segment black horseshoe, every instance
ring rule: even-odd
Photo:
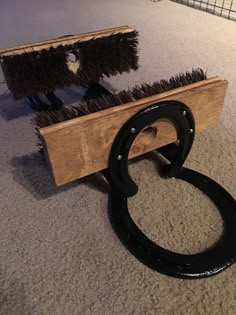
[[[236,234],[236,201],[224,188],[208,177],[193,170],[183,167],[184,162],[190,151],[194,138],[194,119],[190,109],[182,103],[175,101],[164,101],[148,107],[135,115],[121,128],[113,144],[110,155],[109,164],[109,169],[106,171],[105,176],[111,185],[111,191],[109,199],[110,218],[114,228],[120,239],[132,254],[146,265],[156,271],[175,277],[188,279],[209,277],[222,271],[236,261],[236,248],[235,244]],[[192,255],[185,255],[176,253],[165,249],[156,244],[147,237],[137,226],[132,219],[129,213],[127,203],[127,197],[134,195],[138,190],[137,186],[129,175],[128,168],[128,156],[132,143],[140,131],[146,126],[161,118],[166,118],[172,121],[176,128],[179,141],[179,145],[173,149],[173,144],[159,151],[167,157],[171,163],[164,169],[166,177],[175,177],[187,181],[199,189],[211,199],[219,210],[224,221],[224,234],[220,241],[213,247],[203,252]]]

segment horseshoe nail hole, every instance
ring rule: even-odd
[[[145,127],[141,132],[139,136],[139,143],[144,145],[148,145],[156,138],[157,132],[158,131],[157,127],[153,126],[147,126],[149,127]]]

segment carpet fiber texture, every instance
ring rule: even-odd
[[[143,314],[180,315],[185,314],[234,315],[236,311],[236,264],[215,277],[195,281],[175,279],[150,270],[134,258],[121,244],[112,230],[107,213],[107,200],[108,186],[98,173],[60,188],[54,186],[46,165],[37,155],[37,139],[31,122],[32,112],[23,101],[14,102],[8,93],[0,97],[0,141],[1,145],[0,168],[0,315],[120,315]],[[12,1],[2,0],[0,15],[0,48],[59,36],[126,24],[134,26],[140,33],[140,70],[107,80],[105,84],[116,91],[147,81],[152,82],[199,66],[208,71],[208,77],[219,75],[229,80],[229,87],[220,123],[217,127],[197,136],[186,165],[211,177],[224,186],[236,198],[236,70],[236,23],[165,0],[158,2],[146,0],[111,0],[89,1],[81,0],[53,1]],[[173,179],[163,180],[159,176],[151,153],[144,159],[138,159],[129,167],[140,188],[138,194],[129,200],[132,217],[148,236],[166,248],[182,253],[195,253],[207,248],[217,241],[223,230],[222,220],[215,206],[196,189],[187,184]],[[67,103],[80,93],[72,88],[62,94]]]

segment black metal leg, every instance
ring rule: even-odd
[[[50,109],[50,105],[45,103],[41,101],[39,97],[36,95],[34,96],[29,96],[26,98],[27,102],[33,110],[40,111],[46,111]]]
[[[52,111],[60,109],[63,105],[63,101],[52,92],[49,92],[45,94],[45,95],[48,101],[48,103],[45,103],[45,102],[41,100],[40,96],[36,95],[32,96],[29,96],[26,98],[28,103],[33,110],[40,111]]]
[[[49,101],[51,105],[51,110],[57,110],[63,107],[63,101],[52,92],[48,92],[46,95],[46,96]]]
[[[109,95],[113,94],[104,87],[98,83],[91,83],[88,87],[88,88],[84,97],[84,100],[87,101],[91,99],[95,99],[103,95]]]

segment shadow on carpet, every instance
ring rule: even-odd
[[[32,194],[37,200],[48,198],[54,195],[67,191],[72,188],[78,186],[82,184],[87,185],[93,189],[106,193],[109,191],[109,186],[103,177],[101,173],[96,173],[62,186],[61,187],[57,187],[54,182],[51,174],[46,162],[43,159],[39,153],[35,153],[19,157],[15,157],[9,162],[13,168],[13,176],[14,180],[26,190]]]
[[[11,120],[17,119],[23,117],[29,116],[33,112],[28,105],[27,105],[25,100],[15,101],[13,99],[11,95],[9,94],[5,94],[7,95],[1,95],[0,98],[0,115],[3,119],[8,121]]]

